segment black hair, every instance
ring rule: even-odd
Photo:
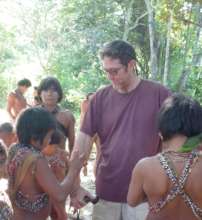
[[[165,100],[160,110],[158,117],[158,126],[164,141],[165,141],[173,137],[174,135],[179,134],[184,135],[188,137],[191,137],[200,134],[202,131],[202,108],[198,102],[189,97],[179,94],[175,94]]]
[[[62,88],[59,81],[54,77],[47,77],[41,81],[39,86],[38,87],[38,94],[41,98],[41,93],[43,90],[47,90],[52,87],[54,87],[54,88],[57,92],[59,96],[58,101],[59,102],[61,101],[63,97],[63,93]]]
[[[20,86],[24,86],[28,88],[31,86],[31,81],[28,79],[25,78],[23,79],[19,81],[18,81],[17,85]]]
[[[105,56],[110,57],[114,59],[119,59],[121,63],[122,64],[126,66],[127,66],[130,61],[133,60],[137,61],[136,54],[134,49],[132,45],[125,41],[121,40],[117,40],[113,41],[104,45],[100,52],[100,56],[102,60]]]
[[[9,122],[4,122],[6,123],[2,123],[0,126],[0,132],[12,133],[13,131],[13,125]]]
[[[41,144],[49,131],[53,129],[55,130],[56,128],[56,122],[54,118],[51,113],[47,110],[41,107],[33,107],[23,111],[20,114],[17,120],[16,129],[17,136],[20,143],[23,144],[27,145],[31,144],[31,140],[33,139],[36,141],[40,141]]]
[[[50,144],[60,144],[61,139],[61,135],[59,131],[57,130],[55,130],[52,135],[51,138]]]

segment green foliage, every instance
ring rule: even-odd
[[[126,25],[131,28],[126,39],[135,47],[138,56],[139,64],[139,74],[144,78],[149,78],[150,46],[148,27],[148,16],[142,17],[134,28],[132,28],[139,17],[147,11],[144,1],[138,0],[132,2],[132,12],[128,20],[128,15],[130,11],[131,0],[117,0],[113,1],[109,0],[79,0],[75,1],[71,0],[37,0],[29,1],[13,0],[12,5],[15,9],[16,23],[9,29],[0,19],[0,73],[6,73],[23,61],[30,62],[37,59],[43,69],[43,73],[39,76],[38,81],[42,78],[48,75],[56,76],[60,81],[64,90],[64,98],[62,104],[65,108],[69,108],[75,113],[79,113],[80,102],[88,92],[96,91],[100,87],[109,83],[101,68],[100,61],[98,55],[99,48],[106,42],[116,39],[122,39],[126,30]],[[179,88],[178,83],[183,71],[189,72],[185,88],[185,93],[195,97],[202,102],[201,86],[202,82],[201,75],[202,70],[200,65],[202,42],[197,37],[201,27],[196,25],[201,23],[200,16],[202,15],[197,12],[197,8],[201,8],[201,1],[190,1],[178,0],[174,1],[164,0],[159,1],[153,1],[154,19],[156,31],[156,42],[159,69],[158,80],[161,81],[163,77],[165,58],[165,49],[167,37],[168,22],[172,10],[173,16],[173,21],[171,33],[171,38],[169,64],[169,86],[176,92]],[[2,84],[1,92],[2,97],[6,97],[7,90],[13,88],[4,78],[0,77]],[[198,63],[193,61],[198,59]]]

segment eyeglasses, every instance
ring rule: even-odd
[[[126,66],[122,66],[118,68],[116,68],[104,69],[104,71],[107,75],[108,74],[112,76],[114,76],[118,75],[119,71]]]

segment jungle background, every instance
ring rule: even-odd
[[[167,86],[173,91],[178,91],[194,97],[202,103],[202,0],[105,0],[0,0],[0,107],[4,109],[8,92],[16,87],[16,82],[25,77],[31,79],[33,86],[37,86],[41,79],[49,75],[56,76],[61,83],[64,90],[63,106],[71,110],[78,116],[80,103],[86,93],[95,91],[99,88],[109,83],[104,74],[101,67],[98,54],[100,47],[106,42],[116,39],[128,40],[135,48],[138,58],[138,71],[142,78],[158,81]]]

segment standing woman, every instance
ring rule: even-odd
[[[68,139],[69,148],[70,154],[71,152],[74,144],[75,132],[74,128],[75,124],[75,119],[72,113],[68,110],[64,110],[57,104],[61,102],[61,101],[63,97],[63,92],[61,86],[59,82],[56,78],[52,77],[48,77],[44,79],[43,79],[40,84],[38,88],[38,94],[41,99],[42,104],[40,105],[43,107],[53,114],[52,115],[56,118],[57,124],[57,130],[59,131],[61,138],[60,144],[59,146],[63,149],[65,149],[66,139]]]

